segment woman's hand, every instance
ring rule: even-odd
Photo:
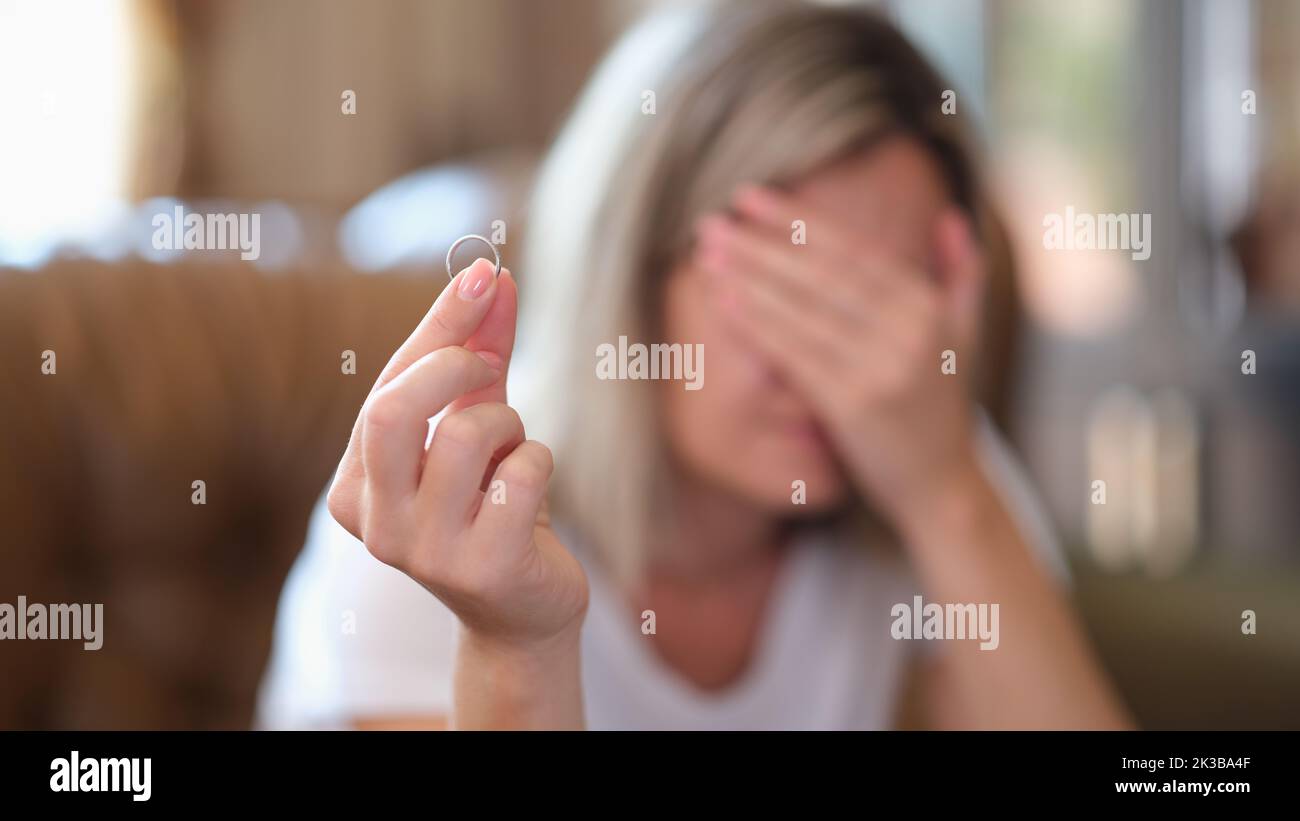
[[[481,258],[460,273],[390,360],[363,405],[328,496],[329,512],[377,558],[420,582],[458,616],[463,625],[462,652],[474,653],[474,662],[500,672],[504,665],[535,673],[551,667],[554,647],[576,656],[576,638],[588,601],[587,579],[580,565],[555,537],[546,517],[545,491],[553,466],[548,448],[526,438],[519,415],[505,403],[506,375],[513,347],[517,307],[517,290],[508,269],[495,278],[492,265]],[[429,419],[442,412],[432,438],[428,437]],[[458,687],[463,681],[465,658],[458,659]]]
[[[894,520],[925,514],[917,507],[956,477],[969,477],[974,455],[968,379],[985,270],[965,218],[955,209],[943,215],[936,229],[937,277],[899,260],[847,229],[836,215],[819,213],[771,189],[750,187],[739,192],[733,202],[739,217],[709,216],[699,225],[696,263],[712,274],[726,317],[809,401],[860,487]],[[798,219],[806,225],[806,245],[792,242],[792,225]],[[941,372],[945,350],[955,354],[956,374]]]

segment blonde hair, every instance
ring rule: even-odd
[[[736,186],[747,181],[784,185],[892,133],[909,133],[928,147],[945,172],[955,200],[980,219],[963,125],[940,111],[943,82],[891,24],[870,11],[782,2],[751,2],[673,9],[652,16],[626,34],[594,74],[540,172],[532,200],[521,281],[523,307],[517,372],[529,381],[520,407],[531,435],[552,447],[557,468],[551,484],[551,513],[595,549],[605,565],[625,579],[643,568],[651,525],[669,512],[668,469],[652,382],[600,381],[594,371],[596,346],[626,336],[630,341],[654,342],[661,319],[661,280],[689,248],[691,226],[700,215],[724,208]]]

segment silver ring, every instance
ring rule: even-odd
[[[494,276],[500,275],[501,267],[501,259],[499,251],[494,243],[485,237],[475,234],[471,234],[460,237],[450,247],[447,253],[445,265],[449,278],[454,279],[455,275],[452,270],[452,264],[454,253],[459,246],[469,240],[477,240],[487,245],[491,248],[495,258],[495,265]]]

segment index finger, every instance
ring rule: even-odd
[[[518,298],[516,285],[510,270],[503,267],[495,285],[495,297],[485,314],[464,345],[500,371],[497,381],[486,387],[466,394],[452,403],[450,409],[457,410],[481,402],[506,402],[506,383],[515,340]]]

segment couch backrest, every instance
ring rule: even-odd
[[[309,273],[264,274],[239,264],[117,265],[60,262],[35,273],[0,270],[0,601],[103,603],[104,647],[92,653],[73,641],[4,641],[0,646],[0,728],[242,728],[251,722],[256,689],[270,646],[274,610],[284,577],[303,541],[308,514],[343,451],[356,411],[384,363],[446,282],[439,270],[425,278]],[[356,375],[342,373],[343,352],[356,352]],[[205,504],[194,504],[195,481],[204,482]]]

